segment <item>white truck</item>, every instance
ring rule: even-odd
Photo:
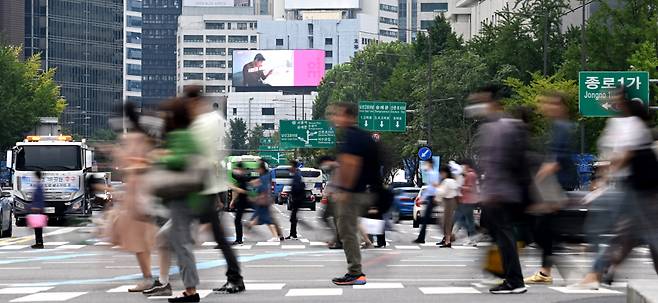
[[[35,188],[35,171],[41,171],[43,176],[42,182],[45,194],[45,207],[43,211],[49,218],[49,222],[78,217],[91,217],[93,194],[88,192],[86,184],[86,174],[91,172],[93,161],[93,151],[84,140],[77,142],[70,136],[27,136],[23,142],[18,142],[11,150],[7,151],[7,166],[12,172],[12,186],[13,206],[17,226],[25,226],[25,216],[31,213],[31,205],[33,192]]]

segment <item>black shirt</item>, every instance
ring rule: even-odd
[[[348,154],[357,156],[361,158],[363,162],[354,186],[351,190],[353,192],[365,192],[369,185],[375,185],[380,180],[379,171],[379,157],[377,143],[374,141],[369,133],[357,127],[353,126],[354,127],[345,128],[343,133],[342,140],[338,147],[339,154]]]
[[[239,175],[233,174],[233,176],[236,181],[236,183],[237,187],[243,190],[248,191],[249,182],[249,178],[247,176],[243,175]],[[248,205],[248,198],[246,193],[239,193],[236,202],[236,208],[246,208]]]

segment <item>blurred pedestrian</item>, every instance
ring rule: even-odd
[[[319,159],[319,166],[328,180],[325,185],[323,192],[324,211],[322,213],[322,217],[323,221],[332,232],[334,238],[329,243],[329,249],[342,249],[343,247],[337,229],[336,216],[335,212],[336,204],[333,200],[332,195],[335,189],[331,181],[333,173],[338,165],[334,157],[328,156],[324,156]]]
[[[192,224],[198,222],[199,215],[203,213],[207,199],[199,193],[193,193],[186,194],[186,198],[167,202],[171,210],[170,245],[177,258],[178,264],[185,289],[181,297],[169,298],[168,302],[200,302],[200,297],[197,291],[197,285],[200,284],[194,252],[194,240],[192,236]],[[165,112],[166,135],[164,156],[160,157],[159,161],[166,169],[176,171],[183,171],[190,168],[192,161],[201,161],[202,150],[189,128],[192,122],[192,116],[187,105],[180,99],[175,99],[162,105]],[[191,158],[196,156],[200,158]]]
[[[463,161],[463,178],[464,182],[460,189],[461,195],[458,201],[457,208],[455,212],[454,221],[455,225],[463,227],[466,230],[468,239],[464,244],[468,246],[477,246],[478,240],[474,217],[474,212],[478,202],[479,202],[478,188],[478,177],[471,163],[467,161]]]
[[[434,159],[429,159],[423,163],[424,167],[423,168],[425,172],[424,177],[424,181],[427,187],[422,191],[421,200],[426,205],[424,214],[423,215],[419,234],[414,243],[424,244],[427,230],[427,225],[432,223],[433,217],[432,219],[433,210],[435,206],[435,202],[436,192],[440,183],[440,178],[439,174],[435,169]]]
[[[232,172],[235,183],[231,188],[233,195],[229,208],[235,210],[235,217],[234,222],[236,233],[236,239],[233,243],[233,245],[243,245],[243,233],[242,218],[246,209],[249,205],[247,196],[248,192],[248,185],[249,179],[243,163],[242,162],[238,162]]]
[[[459,184],[454,178],[451,167],[446,165],[442,165],[439,170],[441,181],[437,189],[435,199],[436,202],[442,204],[444,208],[443,216],[441,224],[444,235],[443,239],[436,244],[442,248],[452,248],[452,241],[453,219],[457,205],[457,201],[460,190]]]
[[[658,273],[658,224],[656,220],[658,215],[658,160],[652,146],[654,141],[651,132],[645,123],[649,120],[648,112],[641,100],[627,100],[625,89],[618,89],[613,94],[614,107],[620,110],[620,117],[609,119],[600,140],[604,147],[604,155],[610,162],[608,173],[603,179],[609,182],[617,181],[623,192],[623,201],[614,222],[604,222],[612,225],[615,236],[595,261],[592,270],[578,283],[568,287],[572,289],[598,289],[603,276],[612,272],[613,268],[619,265],[636,246],[644,244],[649,246],[650,251],[656,273]]]
[[[200,149],[201,153],[211,168],[204,190],[200,193],[203,197],[203,209],[201,215],[201,222],[210,223],[214,238],[217,244],[216,248],[221,250],[227,265],[227,282],[220,287],[212,290],[221,292],[234,293],[243,292],[245,288],[238,260],[233,250],[227,241],[219,219],[219,210],[223,208],[221,198],[228,196],[228,188],[227,172],[221,160],[225,159],[227,155],[223,148],[226,144],[225,139],[225,120],[217,111],[210,107],[209,103],[202,95],[202,88],[198,86],[192,86],[185,89],[185,100],[192,119],[190,130]]]
[[[502,94],[501,88],[494,86],[488,86],[477,90],[469,96],[470,105],[465,109],[467,115],[479,119],[484,122],[480,127],[476,138],[480,164],[485,176],[482,185],[482,197],[484,212],[488,220],[488,229],[496,241],[501,255],[504,272],[504,279],[503,283],[489,290],[494,294],[518,294],[527,292],[523,279],[517,248],[513,224],[515,214],[519,213],[522,206],[524,188],[528,182],[526,172],[525,154],[527,143],[527,135],[524,128],[516,121],[506,118],[501,104]]]
[[[252,198],[255,209],[252,219],[248,225],[249,229],[256,225],[266,225],[272,234],[273,238],[269,239],[268,242],[275,242],[280,241],[281,236],[278,232],[274,222],[272,219],[270,209],[272,203],[272,199],[270,191],[270,184],[271,178],[265,162],[260,160],[258,170],[260,177],[250,182],[252,189]]]
[[[290,167],[289,171],[292,177],[291,184],[291,189],[290,193],[288,197],[288,201],[291,210],[290,219],[290,232],[289,236],[284,239],[294,240],[298,239],[297,228],[298,221],[297,214],[298,216],[299,207],[305,198],[305,185],[302,179],[302,175],[298,168],[300,163],[294,160],[290,162]]]
[[[41,171],[37,170],[35,173],[35,178],[34,191],[32,197],[31,210],[33,215],[39,215],[43,216],[43,210],[45,206],[45,200],[44,189],[42,180],[43,176]],[[43,227],[34,227],[35,239],[35,244],[30,247],[33,249],[44,249],[43,232]]]
[[[368,188],[374,186],[381,186],[379,173],[378,148],[371,135],[357,126],[357,120],[358,110],[355,104],[342,102],[332,106],[329,118],[336,127],[340,134],[340,141],[337,158],[339,165],[332,181],[337,191],[333,195],[336,202],[336,212],[338,229],[345,253],[348,265],[348,271],[345,275],[332,280],[335,285],[361,285],[366,284],[366,275],[362,272],[361,256],[358,239],[359,223],[358,219],[373,203],[374,197],[373,193],[368,192]]]
[[[536,273],[525,279],[525,284],[550,284],[554,282],[551,273],[554,262],[553,258],[554,236],[554,213],[560,208],[566,197],[564,191],[574,190],[578,185],[578,178],[575,164],[573,160],[574,153],[572,136],[574,128],[573,124],[569,121],[569,112],[566,105],[567,97],[559,92],[549,92],[538,97],[540,110],[543,115],[550,120],[550,131],[547,154],[535,177],[535,183],[540,193],[539,201],[530,206],[531,210],[530,216],[533,222],[533,232],[535,241],[542,250],[542,266]]]
[[[114,155],[124,176],[125,192],[122,200],[114,207],[118,207],[116,220],[112,234],[116,244],[125,250],[136,254],[138,263],[144,279],[134,287],[127,291],[131,292],[141,292],[153,286],[154,282],[151,270],[151,253],[154,245],[157,226],[147,218],[143,217],[142,211],[144,203],[149,199],[148,188],[145,184],[143,176],[151,167],[151,160],[148,154],[153,151],[155,142],[146,132],[140,123],[140,117],[133,103],[126,103],[124,110],[128,121],[127,125],[128,132],[122,135],[118,145],[115,149]]]

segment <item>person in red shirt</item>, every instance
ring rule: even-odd
[[[462,165],[464,169],[464,182],[461,188],[461,197],[458,204],[454,219],[455,224],[457,224],[466,229],[469,238],[465,245],[473,246],[477,246],[476,231],[474,217],[474,211],[479,199],[477,189],[478,176],[472,166],[467,160]]]

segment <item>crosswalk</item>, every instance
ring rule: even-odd
[[[410,285],[400,282],[371,282],[365,285],[358,285],[346,287],[327,287],[326,283],[305,287],[300,287],[283,283],[246,283],[247,293],[256,292],[266,293],[269,298],[282,297],[310,297],[343,296],[362,291],[373,290],[378,290],[378,293],[389,291],[397,291],[404,290],[427,296],[442,295],[483,295],[488,293],[486,286],[475,283],[468,286],[426,286]],[[14,287],[0,288],[0,301],[7,302],[65,302],[78,299],[82,302],[93,302],[95,297],[106,295],[128,294],[127,290],[135,285],[112,285],[106,290],[74,291],[65,291],[59,290],[55,287]],[[530,287],[530,292],[553,292],[570,295],[590,295],[594,296],[607,295],[623,295],[623,288],[614,289],[608,288],[601,288],[597,290],[572,290],[565,287],[539,286]],[[170,297],[153,297],[148,299],[132,295],[135,299],[139,298],[145,301],[154,301],[163,300]],[[208,297],[213,292],[208,289],[199,289],[200,298]]]

